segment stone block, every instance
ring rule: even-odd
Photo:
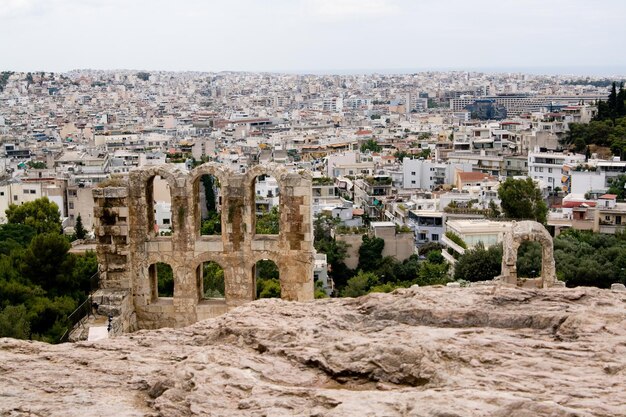
[[[614,283],[611,285],[611,289],[612,291],[621,292],[626,292],[626,287],[624,284],[618,283]]]
[[[145,243],[145,248],[146,252],[152,253],[153,252],[159,252],[159,242],[154,240],[152,240]]]
[[[167,240],[165,241],[158,241],[158,250],[160,253],[164,253],[171,252],[172,250],[172,242],[171,240]]]

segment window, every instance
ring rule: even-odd
[[[14,195],[13,197],[14,201],[17,201],[18,199],[17,195]]]
[[[24,194],[29,194],[29,190],[25,189],[23,191]]]
[[[548,173],[552,173],[552,168],[548,168]]]
[[[438,241],[439,239],[439,238],[438,234],[432,234],[431,237],[432,241]]]
[[[415,176],[416,174],[415,170],[414,172],[413,170],[411,173],[412,176]]]
[[[0,196],[4,196],[4,192],[2,191],[0,191]]]
[[[416,182],[417,181],[413,180],[412,179],[411,184],[416,184]]]
[[[69,202],[68,204],[68,208],[70,209],[74,209],[74,204],[73,202]]]
[[[169,225],[170,223],[170,219],[166,218],[163,219],[163,224],[165,225]]]
[[[30,194],[36,194],[36,190],[30,190]]]

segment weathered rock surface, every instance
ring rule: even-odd
[[[468,288],[411,288],[391,294],[376,294],[357,299],[322,300],[310,303],[264,300],[244,305],[221,317],[200,322],[186,328],[143,331],[103,341],[55,345],[0,338],[0,415],[15,416],[417,416],[443,417],[464,416],[626,416],[626,293],[588,288],[539,290],[486,287]]]

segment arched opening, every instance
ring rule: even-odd
[[[207,299],[208,300],[221,299],[221,300],[225,299],[225,291],[224,270],[217,262],[209,261],[199,265],[196,270],[196,280],[198,288],[198,296],[199,300]]]
[[[194,185],[194,193],[197,197],[196,205],[197,213],[199,220],[199,235],[221,235],[222,231],[221,211],[222,203],[222,198],[220,181],[216,176],[209,174],[204,174],[197,179]]]
[[[174,277],[172,268],[169,264],[159,262],[149,266],[149,275],[152,301],[155,301],[161,298],[169,298],[174,296]]]
[[[146,186],[147,217],[148,233],[152,235],[163,236],[170,236],[173,232],[172,222],[171,195],[171,191],[168,182],[160,176],[156,175],[148,180]]]
[[[256,296],[255,298],[281,298],[281,287],[278,267],[275,262],[265,259],[257,261],[253,268],[253,275],[255,280]]]
[[[272,235],[279,234],[280,230],[280,188],[278,182],[274,177],[267,175],[258,175],[254,181],[255,215],[255,234],[261,234]]]
[[[518,249],[516,265],[517,275],[520,278],[536,278],[541,276],[542,270],[543,252],[541,244],[537,241],[525,240],[520,245]]]

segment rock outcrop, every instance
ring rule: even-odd
[[[179,329],[146,330],[98,342],[55,345],[0,338],[0,416],[415,416],[445,417],[462,416],[626,416],[626,293],[588,288],[539,290],[484,286],[468,288],[412,288],[389,294],[374,294],[356,299],[319,300],[308,304],[265,299],[242,306],[223,316]]]

